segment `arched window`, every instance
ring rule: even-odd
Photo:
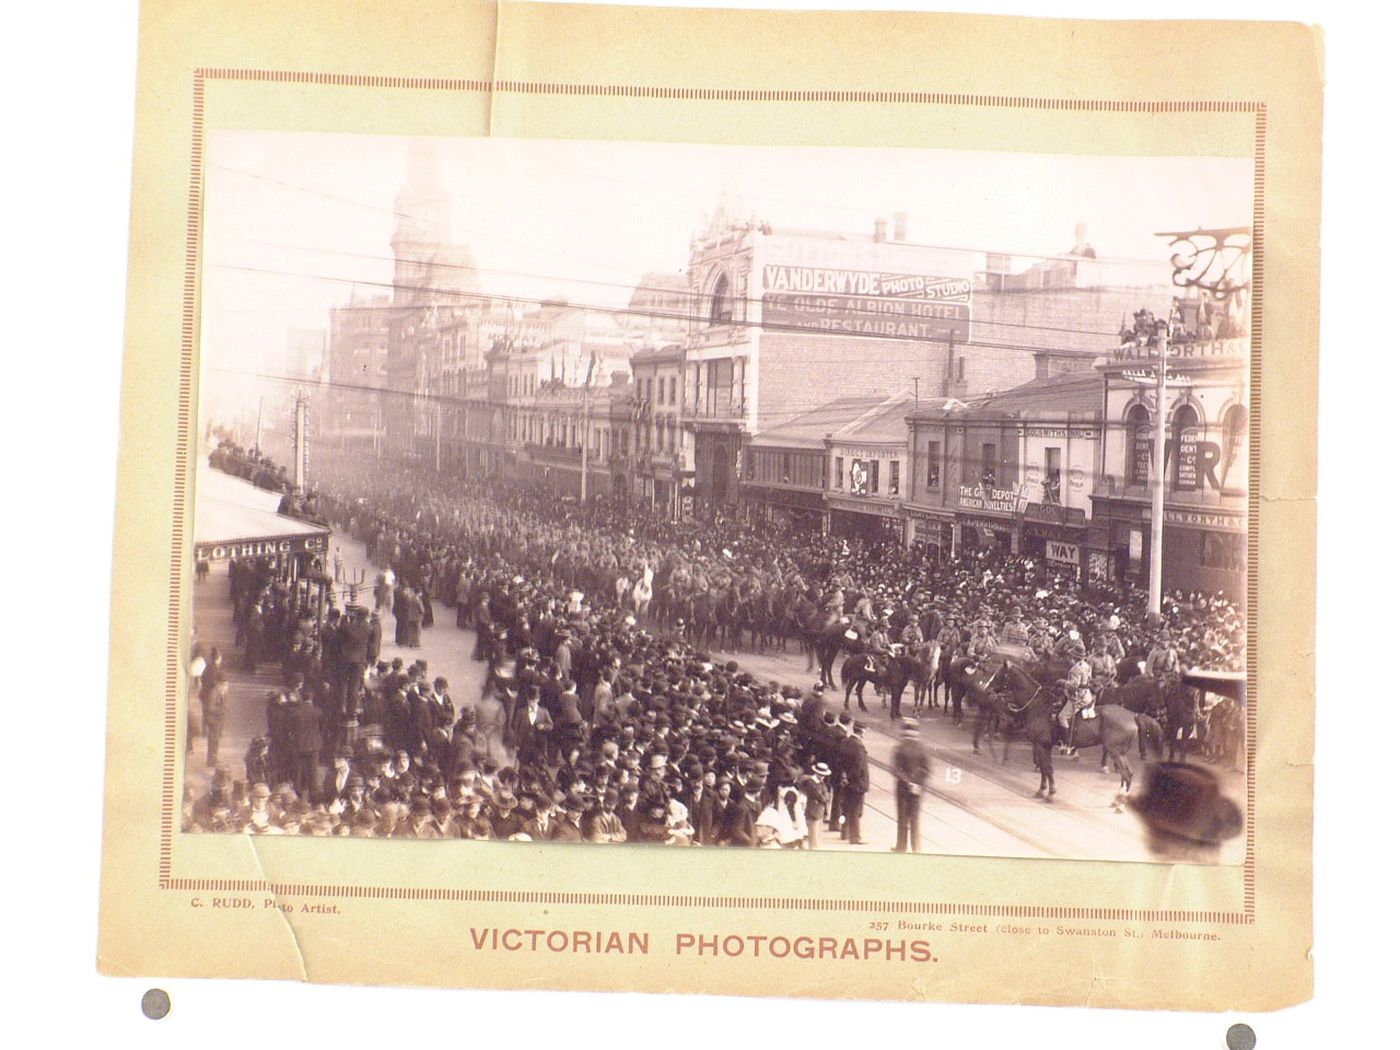
[[[730,284],[726,274],[721,274],[714,284],[711,295],[710,312],[710,324],[715,325],[731,323],[733,318],[733,303],[730,294]]]
[[[1198,457],[1198,448],[1200,437],[1200,418],[1195,408],[1189,404],[1182,404],[1174,411],[1171,421],[1171,453],[1175,461],[1175,487],[1179,489],[1195,489],[1200,487],[1200,477]]]
[[[1153,434],[1151,415],[1145,405],[1136,404],[1129,409],[1126,420],[1126,464],[1124,473],[1129,485],[1142,485],[1148,483],[1151,473]]]
[[[1249,447],[1248,424],[1248,412],[1244,405],[1236,404],[1229,407],[1222,420],[1220,475],[1222,489],[1243,490],[1246,486],[1246,479],[1248,475],[1248,451]]]

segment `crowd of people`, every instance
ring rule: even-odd
[[[280,659],[285,686],[268,697],[267,733],[253,742],[240,779],[226,769],[209,739],[210,792],[187,797],[184,823],[188,830],[579,841],[816,848],[836,838],[858,845],[870,770],[861,723],[831,709],[819,686],[805,692],[760,680],[708,650],[683,621],[699,595],[738,604],[800,632],[808,625],[845,617],[872,648],[936,639],[972,651],[989,632],[1022,631],[1029,646],[1104,646],[1145,659],[1163,646],[1161,629],[1141,613],[1141,595],[1126,584],[1086,586],[1049,562],[983,550],[941,564],[921,550],[773,530],[737,520],[670,521],[636,507],[599,499],[587,506],[529,487],[476,479],[445,493],[434,477],[399,471],[390,477],[355,462],[326,460],[318,510],[362,543],[381,575],[347,606],[310,622],[266,562],[234,562],[229,585],[247,666]],[[424,661],[379,660],[383,616],[394,615],[397,643],[412,649],[435,601],[455,611],[456,627],[473,629],[486,683],[482,704],[453,705],[446,680],[431,675]],[[1239,667],[1243,657],[1243,616],[1224,596],[1174,595],[1163,606],[1167,645],[1186,666]],[[900,847],[918,849],[918,797],[928,770],[912,731],[897,769]],[[205,674],[218,682],[222,659],[207,658]]]

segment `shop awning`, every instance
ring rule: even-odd
[[[236,557],[273,556],[326,551],[331,528],[277,513],[282,494],[261,489],[247,482],[206,466],[201,466],[196,479],[195,560],[220,561]]]

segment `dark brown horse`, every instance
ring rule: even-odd
[[[1054,692],[1012,662],[1003,660],[985,680],[979,673],[975,689],[981,711],[974,733],[974,752],[979,754],[978,741],[982,730],[994,716],[1007,728],[1006,739],[1002,762],[1006,762],[1013,728],[1021,730],[1031,744],[1034,766],[1041,774],[1040,785],[1034,797],[1053,801],[1056,791],[1054,780],[1053,755],[1056,727],[1054,716],[1056,705]]]
[[[914,710],[916,715],[931,702],[936,670],[939,665],[940,657],[938,646],[933,642],[909,652],[910,666],[910,682],[914,688]]]
[[[834,623],[824,625],[817,634],[814,646],[820,671],[820,680],[831,689],[837,687],[832,673],[836,656],[843,651],[852,652],[858,651],[864,647],[859,634],[844,618]]]
[[[900,717],[902,696],[910,678],[912,662],[909,657],[902,655],[887,656],[866,654],[858,654],[848,657],[843,663],[841,677],[845,695],[845,707],[849,709],[851,692],[855,691],[860,711],[868,710],[863,697],[864,686],[868,683],[874,684],[877,688],[888,692],[891,719]]]
[[[1166,689],[1166,719],[1167,755],[1168,761],[1185,761],[1190,748],[1200,746],[1197,730],[1200,717],[1199,694],[1196,689],[1178,680],[1169,684]]]
[[[1143,758],[1160,758],[1162,753],[1162,732],[1159,723],[1148,714],[1133,711],[1119,704],[1106,704],[1099,702],[1092,709],[1093,717],[1086,718],[1079,714],[1074,714],[1072,743],[1075,748],[1101,746],[1105,757],[1105,769],[1109,761],[1120,778],[1120,788],[1113,804],[1119,810],[1130,791],[1135,773],[1127,755],[1135,747]],[[1067,732],[1057,719],[1056,726],[1061,741],[1068,739]]]

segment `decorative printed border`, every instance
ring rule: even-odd
[[[1265,186],[1267,108],[1264,102],[1076,99],[900,91],[754,90],[399,77],[230,68],[197,68],[193,75],[193,110],[181,327],[177,448],[168,611],[163,762],[158,879],[160,890],[269,893],[277,895],[402,900],[855,912],[1248,925],[1255,923],[1256,670],[1257,666],[1258,532],[1261,433]],[[660,100],[908,104],[1126,113],[1254,113],[1255,129],[1249,437],[1250,441],[1246,602],[1248,683],[1246,713],[1246,854],[1243,869],[1244,902],[1242,911],[1215,911],[957,903],[880,900],[558,892],[269,883],[265,881],[172,877],[181,665],[181,593],[187,561],[185,530],[193,432],[193,376],[202,215],[205,83],[214,80],[459,92],[463,91],[656,99]]]

